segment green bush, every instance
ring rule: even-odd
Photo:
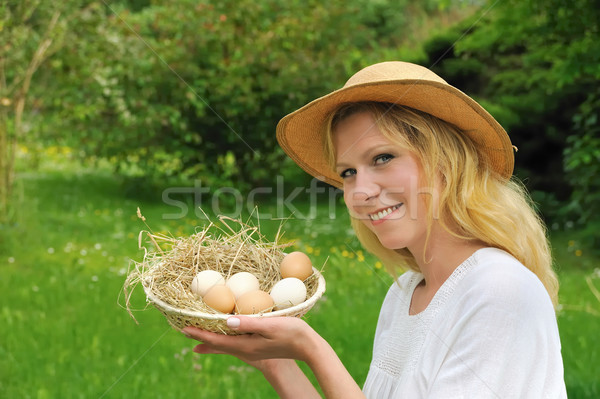
[[[380,0],[376,2],[362,0],[329,2],[268,0],[264,1],[234,0],[199,2],[193,0],[93,2],[70,0],[69,7],[83,11],[72,15],[65,26],[66,40],[36,77],[30,121],[34,127],[27,135],[26,146],[33,148],[34,144],[66,146],[77,149],[76,155],[93,163],[109,161],[116,171],[135,180],[150,180],[154,184],[178,184],[200,179],[210,187],[233,186],[239,189],[272,184],[279,173],[291,184],[305,185],[308,177],[288,161],[275,142],[275,125],[285,114],[342,85],[349,76],[363,66],[390,58],[414,59],[420,53],[419,42],[422,31],[430,32],[428,23],[438,29],[445,23],[428,22],[429,15],[439,19],[453,10],[446,1],[432,0],[414,5],[407,1]],[[37,9],[50,12],[63,6],[49,2]]]
[[[125,8],[113,8],[117,15],[108,14],[108,24],[90,23],[88,29],[102,29],[96,42],[74,42],[58,55],[53,66],[59,81],[49,82],[59,100],[45,108],[57,116],[48,128],[56,132],[56,126],[79,132],[68,142],[82,150],[84,158],[109,158],[121,173],[169,181],[201,179],[209,186],[235,186],[239,188],[271,183],[286,159],[275,141],[275,125],[285,114],[337,86],[341,86],[351,71],[358,69],[366,60],[364,53],[374,49],[374,33],[363,24],[356,5],[338,1],[323,4],[315,1],[228,1],[204,3],[188,0],[153,3],[133,13]],[[94,34],[79,27],[82,36],[89,37]],[[302,183],[304,178],[298,169],[296,176]],[[56,135],[56,140],[67,140],[60,135]]]
[[[587,245],[593,248],[600,248],[600,127],[599,123],[600,111],[600,92],[593,95],[580,107],[580,111],[574,118],[574,130],[581,133],[571,136],[567,139],[568,145],[564,152],[564,165],[566,173],[573,190],[569,204],[568,209],[587,234]]]

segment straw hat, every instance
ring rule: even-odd
[[[487,111],[471,98],[445,81],[427,68],[411,63],[397,61],[379,63],[362,69],[350,78],[342,88],[315,100],[283,118],[277,126],[277,140],[285,152],[308,173],[336,187],[342,187],[342,178],[330,169],[325,158],[323,141],[324,125],[327,117],[343,103],[366,101],[388,102],[410,107],[430,114],[457,127],[473,140],[482,152],[487,154],[492,168],[507,180],[512,174],[514,163],[513,147],[507,133]]]

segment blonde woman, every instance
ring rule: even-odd
[[[514,150],[505,131],[479,104],[426,68],[403,62],[385,62],[368,67],[353,75],[344,87],[312,102],[282,119],[277,128],[278,141],[286,153],[311,175],[342,189],[357,237],[366,249],[380,258],[397,279],[388,292],[380,312],[368,377],[362,388],[354,381],[328,343],[303,321],[295,318],[255,319],[235,316],[228,319],[228,325],[248,335],[224,336],[186,327],[183,333],[202,342],[193,349],[199,353],[224,353],[234,355],[260,370],[282,398],[320,397],[294,360],[307,362],[327,398],[566,398],[559,336],[553,304],[557,303],[558,284],[552,265],[545,229],[522,186],[512,176]]]

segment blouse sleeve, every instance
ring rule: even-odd
[[[536,276],[520,264],[512,265],[482,265],[481,269],[462,280],[456,292],[461,292],[448,305],[447,311],[438,314],[438,328],[432,329],[423,347],[428,348],[423,358],[422,372],[427,376],[427,398],[566,398],[560,342],[554,309],[546,290]]]

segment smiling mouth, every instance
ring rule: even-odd
[[[370,219],[373,221],[377,221],[385,217],[403,205],[403,203],[399,203],[401,204],[398,204],[388,208],[372,214],[369,214]]]

